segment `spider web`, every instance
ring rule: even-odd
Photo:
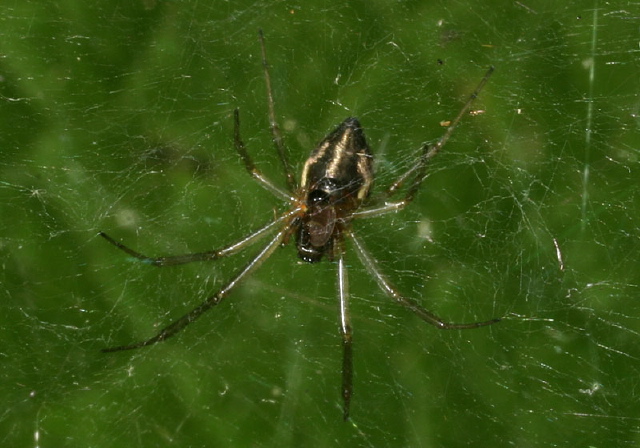
[[[298,446],[311,440],[314,446],[636,446],[638,441],[640,368],[638,277],[638,19],[638,2],[570,2],[560,7],[543,2],[483,3],[460,1],[347,4],[339,1],[305,2],[303,7],[284,2],[145,2],[133,3],[22,2],[3,8],[1,37],[2,147],[0,154],[0,240],[2,249],[1,382],[0,440],[4,446]],[[232,111],[240,107],[243,137],[258,167],[282,186],[282,171],[270,141],[256,29],[265,30],[278,116],[297,173],[313,145],[346,116],[359,116],[376,157],[378,192],[415,163],[422,141],[436,141],[490,64],[496,66],[495,74],[442,153],[434,161],[417,200],[403,212],[353,223],[355,229],[397,287],[448,321],[471,321],[505,317],[496,327],[465,331],[440,332],[385,298],[351,252],[349,273],[354,331],[354,395],[351,422],[342,423],[339,388],[341,355],[334,264],[301,265],[292,246],[279,250],[223,303],[169,342],[134,352],[100,354],[100,348],[142,340],[198,304],[248,261],[257,247],[224,261],[158,269],[134,261],[96,236],[101,230],[150,256],[217,249],[268,223],[285,206],[249,179],[232,147]]]

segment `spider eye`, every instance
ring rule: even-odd
[[[328,202],[329,198],[329,194],[325,191],[321,190],[314,190],[308,194],[308,203],[311,205],[317,205],[324,202]]]

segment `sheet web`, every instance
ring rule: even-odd
[[[613,8],[578,2],[563,10],[549,10],[537,5],[483,6],[451,1],[434,9],[406,3],[393,12],[329,3],[297,9],[280,2],[236,4],[225,12],[195,2],[118,8],[58,6],[53,12],[18,6],[3,14],[3,117],[0,192],[3,261],[2,390],[8,406],[0,414],[0,438],[6,446],[122,445],[150,446],[172,442],[184,446],[288,446],[313,439],[315,446],[334,446],[336,440],[361,446],[584,446],[632,446],[637,443],[638,387],[638,153],[637,4]],[[233,109],[240,108],[243,137],[259,168],[284,187],[280,164],[270,142],[257,30],[265,29],[278,115],[296,174],[313,146],[346,116],[359,116],[376,157],[376,192],[380,192],[416,161],[422,141],[437,141],[491,63],[495,74],[441,154],[433,162],[417,200],[403,212],[355,222],[353,227],[399,290],[450,322],[506,318],[491,329],[439,332],[385,297],[350,250],[349,273],[354,331],[355,391],[351,422],[342,424],[339,388],[341,355],[334,264],[300,265],[291,246],[279,250],[224,302],[167,343],[137,351],[101,355],[100,348],[142,340],[202,302],[251,259],[260,245],[223,261],[157,269],[132,260],[97,236],[99,230],[150,256],[218,249],[265,224],[287,207],[250,179],[233,148]]]

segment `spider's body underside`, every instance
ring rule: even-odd
[[[347,118],[318,145],[306,162],[302,174],[301,188],[304,198],[305,211],[297,230],[297,245],[299,257],[306,262],[318,262],[325,253],[333,260],[333,241],[341,235],[348,225],[352,213],[359,208],[362,202],[368,197],[373,179],[373,158],[358,120],[354,118]]]
[[[423,145],[421,155],[416,164],[398,178],[383,194],[387,199],[406,183],[408,187],[399,201],[384,201],[383,205],[360,208],[368,199],[373,182],[373,157],[359,122],[356,118],[347,118],[314,149],[303,167],[301,182],[297,185],[285,152],[281,134],[275,118],[273,99],[263,36],[260,31],[260,40],[268,100],[272,137],[283,165],[289,190],[284,190],[274,184],[256,168],[240,136],[239,110],[234,111],[234,139],[236,149],[251,176],[277,197],[291,203],[291,208],[269,224],[235,243],[214,251],[154,258],[144,255],[120,243],[104,233],[99,234],[109,242],[130,255],[155,266],[170,266],[199,261],[211,261],[234,254],[275,232],[275,236],[228,282],[194,309],[164,328],[151,338],[134,344],[102,349],[105,353],[139,348],[160,342],[174,335],[224,299],[242,279],[259,267],[279,246],[286,244],[294,233],[299,257],[306,262],[318,262],[325,256],[336,263],[343,354],[342,371],[343,419],[349,419],[352,390],[352,338],[345,258],[345,238],[349,238],[356,253],[369,273],[388,296],[430,324],[442,329],[471,329],[494,324],[501,319],[459,324],[446,322],[420,305],[416,300],[403,296],[380,270],[376,261],[369,253],[360,239],[351,231],[351,222],[358,218],[367,218],[401,210],[412,201],[424,179],[428,162],[437,154],[447,141],[463,115],[469,110],[472,102],[486,83],[493,70],[489,70],[469,99],[438,142],[433,145]]]

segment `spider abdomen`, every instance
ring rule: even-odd
[[[301,182],[302,190],[306,191],[307,197],[317,190],[325,191],[337,200],[348,196],[358,199],[357,207],[368,196],[373,180],[373,158],[362,129],[359,122],[356,118],[348,117],[314,149],[304,165]]]

